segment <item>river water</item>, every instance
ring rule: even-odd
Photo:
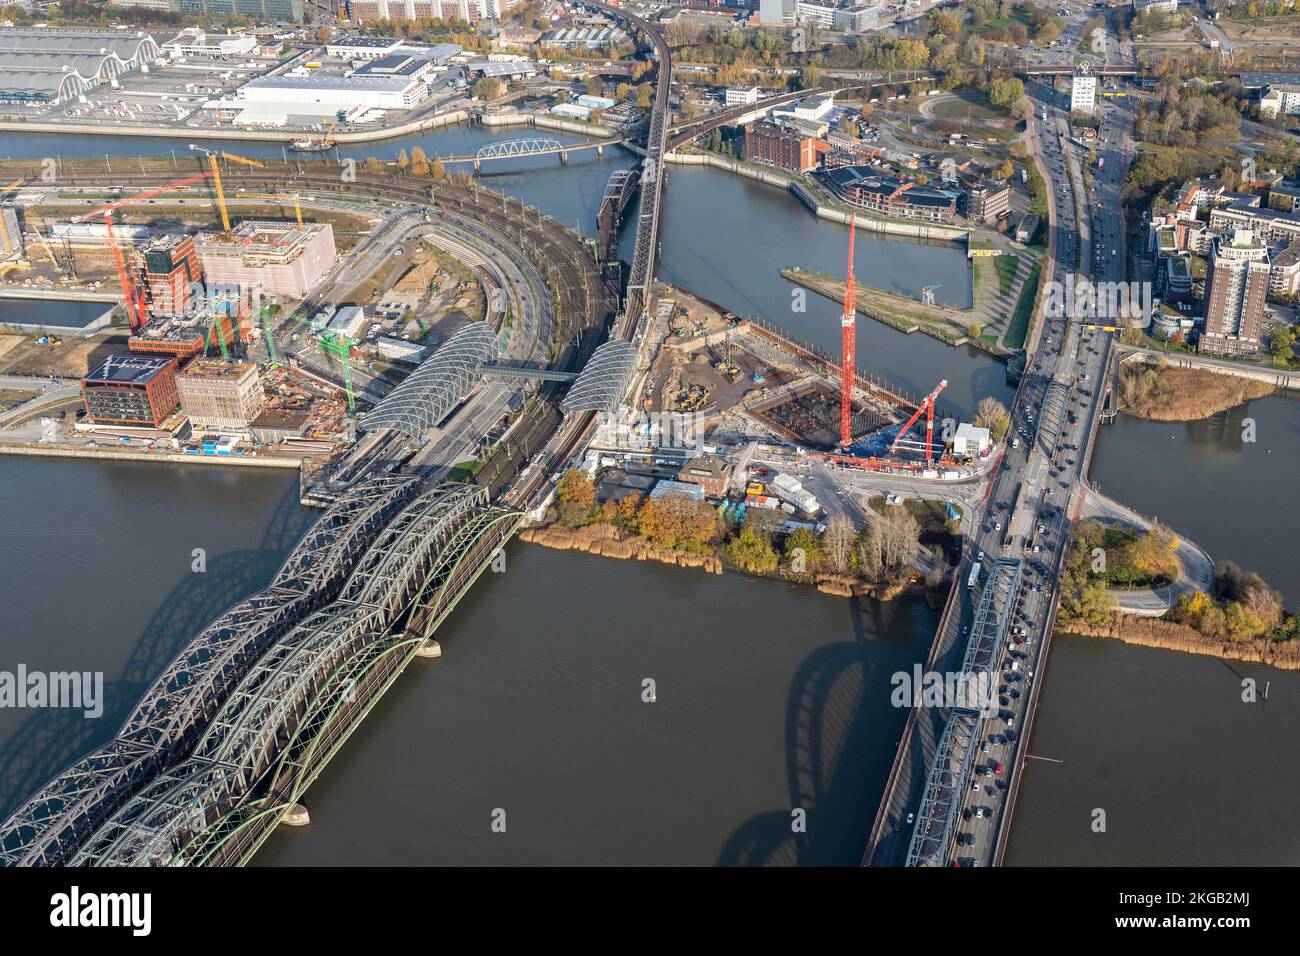
[[[447,651],[441,661],[418,661],[379,705],[309,793],[312,826],[274,835],[259,863],[857,863],[904,717],[887,703],[890,674],[924,657],[937,614],[916,601],[853,603],[784,585],[515,545],[503,576],[485,575],[438,635]],[[109,685],[104,719],[0,711],[0,802],[9,807],[72,756],[110,735],[162,662],[203,622],[265,582],[313,515],[298,507],[293,477],[237,469],[0,459],[0,607],[6,608],[0,667],[103,669]],[[1032,762],[1009,851],[1014,863],[1295,862],[1300,829],[1280,807],[1294,790],[1295,722],[1300,675],[1061,635],[1055,643],[1032,752],[1066,762]],[[1106,492],[1168,522],[1212,551],[1267,575],[1297,604],[1282,530],[1296,525],[1287,497],[1266,494],[1296,470],[1296,404],[1272,398],[1250,404],[1260,441],[1242,448],[1234,411],[1220,425],[1164,426],[1124,419],[1102,432],[1092,472]],[[787,193],[711,170],[671,169],[665,198],[660,275],[741,313],[763,316],[828,349],[837,348],[837,308],[813,294],[799,313],[779,269],[793,265],[841,274],[847,230],[817,221]],[[1009,398],[1000,362],[863,320],[858,326],[860,366],[919,393],[946,377],[949,411],[967,415],[984,393]],[[539,157],[496,168],[484,180],[589,233],[605,179],[631,157],[576,155],[567,168]],[[939,281],[939,297],[969,295],[969,271],[958,247],[906,243],[859,235],[855,265],[860,282],[910,292]],[[170,141],[5,136],[0,153],[23,155],[165,152]],[[469,127],[409,140],[433,153],[454,154],[509,135]],[[1268,704],[1246,707],[1236,671],[1271,681]],[[791,809],[808,810],[807,836],[791,835]],[[1092,809],[1108,810],[1108,835],[1091,834]],[[206,575],[189,570],[194,547],[207,548]],[[646,677],[658,684],[654,704],[639,699]],[[489,829],[497,809],[505,811],[506,833]]]

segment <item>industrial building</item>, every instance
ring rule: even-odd
[[[605,28],[573,28],[551,31],[542,37],[542,44],[574,48],[596,49],[623,44],[629,42],[629,37],[623,30],[612,27]]]
[[[0,29],[0,102],[58,104],[77,97],[101,85],[115,82],[121,74],[142,69],[161,58],[161,49],[148,33],[116,30],[38,29]]]
[[[169,417],[178,405],[176,382],[176,358],[134,354],[116,354],[110,356],[82,380],[82,391],[87,417],[92,423],[156,427]]]
[[[189,363],[176,377],[176,388],[182,412],[196,427],[215,430],[226,429],[243,431],[261,413],[267,402],[255,364],[198,358]]]
[[[711,454],[703,454],[687,461],[676,476],[677,481],[700,486],[707,497],[722,497],[726,495],[732,476],[732,463]]]
[[[212,284],[226,284],[243,289],[258,289],[263,295],[299,299],[336,263],[336,249],[331,225],[311,223],[302,225],[274,222],[246,221],[230,232],[200,234],[196,243],[204,275]]]
[[[183,234],[156,235],[130,252],[131,269],[140,277],[140,283],[145,293],[150,315],[163,317],[184,315],[194,291],[192,284],[201,281],[203,275],[193,238]]]
[[[1207,283],[1205,329],[1199,341],[1199,351],[1217,354],[1251,354],[1259,349],[1269,280],[1270,265],[1268,247],[1248,230],[1239,229],[1215,242]]]
[[[406,110],[418,105],[428,94],[428,87],[418,75],[363,75],[273,75],[256,78],[241,86],[233,100],[218,101],[206,108],[225,109],[242,108],[240,122],[259,122],[266,125],[284,125],[291,117],[302,116],[333,119],[337,114],[354,115],[371,109]]]
[[[459,20],[469,22],[500,19],[501,9],[499,0],[351,0],[351,17],[357,20],[385,20],[396,21],[426,19]]]

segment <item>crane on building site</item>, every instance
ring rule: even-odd
[[[167,192],[185,187],[212,177],[213,173],[209,171],[106,204],[97,209],[73,218],[72,223],[78,223],[102,216],[106,231],[106,240],[113,258],[122,288],[128,321],[133,331],[137,331],[147,323],[148,317],[144,291],[138,288],[128,272],[125,258],[113,232],[112,221],[114,213],[122,207],[150,199]],[[226,211],[222,204],[223,219]]]
[[[209,165],[209,175],[212,179],[219,206],[223,229],[228,232],[231,228],[223,190],[220,172],[219,160],[225,160],[239,163],[256,168],[265,168],[265,164],[259,161],[222,151],[209,150],[194,144],[188,144],[191,150],[203,153],[207,156]]]
[[[904,437],[911,428],[917,421],[923,412],[926,414],[926,435],[924,447],[927,467],[933,463],[934,453],[933,439],[935,402],[937,396],[947,387],[947,380],[942,380],[918,405],[917,409],[897,433],[890,447],[890,455],[895,454],[900,444],[904,442]]]
[[[341,363],[345,390],[347,397],[349,414],[355,414],[356,406],[352,378],[350,359],[351,348],[355,344],[342,332],[321,331],[319,342],[326,352],[339,358]]]
[[[844,299],[844,309],[841,320],[841,398],[840,445],[847,449],[852,443],[851,427],[853,394],[855,383],[856,315],[856,293],[854,271],[854,238],[856,230],[856,215],[851,214],[846,281]]]

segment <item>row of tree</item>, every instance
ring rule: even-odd
[[[618,526],[661,547],[698,554],[716,554],[732,567],[753,574],[815,575],[822,573],[851,576],[873,583],[892,583],[908,579],[920,546],[921,526],[905,507],[890,507],[860,532],[846,515],[831,516],[820,536],[804,526],[784,533],[785,513],[752,507],[746,510],[744,521],[739,523],[726,512],[708,503],[677,497],[647,497],[634,493],[598,504],[593,479],[580,470],[571,470],[562,475],[557,485],[558,521],[566,527],[578,528],[598,522]]]

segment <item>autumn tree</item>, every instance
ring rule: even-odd
[[[822,545],[831,569],[838,573],[847,573],[851,570],[856,532],[852,520],[842,513],[833,516],[828,520],[825,532],[822,537]]]
[[[993,442],[1000,442],[1009,430],[1011,422],[1009,413],[1004,405],[990,395],[980,400],[977,409],[974,424],[978,427],[987,428],[990,432]]]

